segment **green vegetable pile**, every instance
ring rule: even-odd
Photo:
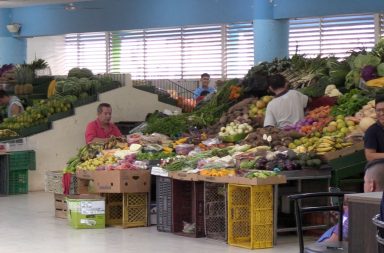
[[[331,114],[335,116],[337,115],[341,115],[348,116],[352,115],[359,111],[370,99],[370,98],[367,93],[367,92],[360,90],[356,89],[352,89],[347,93],[338,98],[338,105],[332,108]]]
[[[151,160],[158,160],[170,157],[175,156],[175,153],[171,153],[157,152],[151,152],[143,153],[145,152],[141,152],[136,155],[136,160],[144,161],[146,160],[150,161]]]
[[[229,109],[233,102],[229,100],[230,86],[238,83],[238,79],[233,79],[224,84],[224,85],[212,99],[199,109],[190,113],[184,113],[179,115],[164,117],[158,114],[153,114],[147,121],[147,125],[145,133],[155,133],[153,132],[164,134],[173,137],[188,131],[191,126],[196,127],[200,129],[207,127],[217,122],[224,112]]]

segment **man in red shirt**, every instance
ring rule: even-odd
[[[92,121],[87,125],[85,133],[85,139],[87,144],[93,142],[103,142],[107,139],[112,136],[120,136],[122,135],[120,131],[115,124],[111,123],[111,119],[112,111],[111,105],[107,103],[102,103],[98,106],[97,111],[98,115],[96,120]]]

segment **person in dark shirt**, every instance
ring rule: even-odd
[[[376,96],[375,103],[375,107],[377,118],[377,122],[368,128],[364,136],[365,158],[366,156],[367,161],[384,158],[384,95]]]

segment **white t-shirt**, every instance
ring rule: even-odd
[[[295,90],[290,90],[281,96],[275,98],[267,105],[265,118],[264,123],[264,127],[269,126],[275,126],[281,128],[287,125],[295,124],[295,123],[304,118],[304,110],[307,105],[308,101],[308,97],[305,95]]]

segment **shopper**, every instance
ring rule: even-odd
[[[209,86],[210,80],[210,75],[207,73],[203,73],[201,76],[200,83],[201,81],[201,87],[196,88],[193,93],[193,98],[195,99],[200,96],[203,91],[208,91],[210,93],[215,92],[215,89],[213,87]]]
[[[17,96],[9,96],[4,90],[0,90],[0,104],[2,105],[6,105],[7,107],[7,117],[12,117],[16,116],[24,111],[24,108],[20,100]]]
[[[384,159],[377,159],[379,160],[374,160],[367,163],[365,167],[364,186],[364,192],[378,192],[384,190]],[[324,233],[317,242],[328,241],[338,241],[338,233],[339,235],[338,225],[335,225]],[[343,222],[343,240],[347,240],[348,236],[348,230],[349,226],[348,217],[348,210],[347,205],[344,209]]]
[[[375,102],[375,107],[377,118],[377,122],[369,127],[366,131],[364,137],[365,156],[368,161],[384,158],[384,96],[382,95],[376,97]]]
[[[285,78],[281,74],[276,74],[271,76],[267,78],[267,82],[270,90],[275,94],[275,98],[267,105],[265,117],[264,122],[264,127],[271,126],[281,128],[285,126],[294,124],[300,120],[304,118],[304,111],[309,101],[309,97],[295,90],[289,90]]]
[[[111,105],[107,103],[101,103],[97,108],[97,119],[88,123],[85,133],[85,139],[87,144],[93,142],[102,142],[106,141],[109,137],[114,136],[120,136],[122,135],[120,131],[115,124],[111,123],[111,119],[112,111]]]

